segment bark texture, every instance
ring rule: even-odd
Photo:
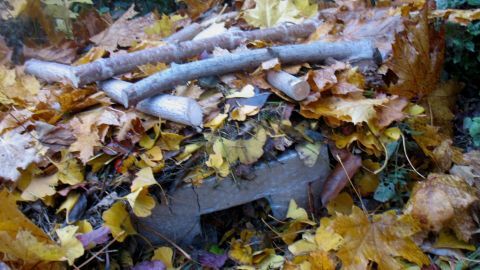
[[[286,24],[271,28],[248,31],[232,31],[214,37],[193,41],[186,41],[175,44],[170,44],[158,47],[116,56],[109,58],[97,60],[91,63],[73,67],[66,78],[70,79],[70,83],[77,87],[88,83],[105,80],[117,75],[123,74],[132,71],[137,67],[149,63],[156,63],[160,62],[167,63],[184,60],[195,56],[205,51],[210,51],[217,47],[228,49],[234,49],[246,41],[257,40],[263,40],[275,42],[291,42],[298,38],[303,38],[307,37],[316,30],[320,22],[316,20],[309,20],[298,25]],[[40,71],[35,75],[44,80],[48,79]]]
[[[137,104],[136,109],[145,113],[178,123],[184,124],[198,128],[202,126],[203,120],[203,113],[199,104],[194,100],[190,98],[163,94],[164,95],[159,95],[143,100]],[[98,86],[113,100],[117,102],[121,97],[122,92],[131,85],[131,83],[119,80],[114,79],[110,80],[104,81]]]
[[[43,80],[48,83],[58,82],[69,83],[76,85],[78,84],[78,80],[76,76],[74,71],[75,67],[53,62],[41,61],[43,60],[30,59],[25,64],[25,72]]]
[[[310,91],[310,87],[308,83],[304,80],[298,78],[288,73],[283,71],[279,71],[269,70],[267,73],[267,81],[273,86],[284,93],[291,98],[297,101],[300,101],[304,99],[309,95]]]
[[[261,49],[249,50],[217,57],[191,62],[185,64],[173,65],[168,69],[150,76],[131,85],[126,91],[122,92],[123,97],[118,101],[127,107],[137,103],[144,99],[161,93],[183,83],[195,79],[208,76],[225,74],[233,72],[252,69],[258,67],[263,62],[274,58],[278,58],[282,64],[292,64],[308,62],[318,62],[330,57],[339,60],[357,61],[367,59],[371,59],[375,57],[377,51],[372,41],[368,40],[359,40],[361,41],[338,42],[314,42],[309,44],[287,45]]]
[[[185,41],[193,39],[194,37],[204,29],[204,26],[198,23],[193,23],[181,29],[180,31],[176,32],[169,36],[163,39],[165,42],[170,43],[176,43]]]

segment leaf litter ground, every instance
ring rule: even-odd
[[[480,170],[478,150],[457,148],[453,121],[457,109],[455,100],[462,88],[461,82],[440,80],[444,55],[443,21],[466,24],[478,18],[479,10],[434,10],[432,3],[417,1],[378,2],[376,6],[359,1],[312,4],[308,0],[238,1],[227,7],[216,1],[184,1],[186,8],[169,15],[153,13],[138,17],[133,6],[115,20],[107,13],[99,13],[86,1],[74,1],[63,7],[56,2],[21,1],[8,1],[9,13],[0,13],[3,23],[15,21],[38,23],[44,30],[22,39],[24,56],[19,55],[9,36],[0,36],[0,98],[1,108],[0,135],[1,190],[0,229],[2,266],[18,269],[74,268],[155,269],[190,268],[287,269],[439,269],[478,267],[478,190]],[[310,17],[323,21],[308,38],[294,41],[300,43],[322,40],[332,42],[372,38],[383,60],[351,63],[328,59],[323,63],[305,63],[293,66],[282,65],[277,59],[269,60],[256,69],[219,76],[205,77],[171,89],[172,94],[194,99],[203,109],[203,129],[186,126],[117,105],[94,84],[78,88],[62,83],[47,84],[24,72],[18,57],[34,58],[76,65],[162,45],[170,35],[196,22],[211,22],[198,36],[209,37],[234,29],[240,30],[263,29],[285,23],[300,23]],[[267,202],[262,200],[202,217],[206,233],[185,250],[175,245],[153,246],[136,229],[132,216],[147,217],[156,204],[167,202],[169,193],[186,184],[200,185],[207,177],[232,177],[239,181],[248,181],[255,177],[254,163],[276,159],[282,152],[294,149],[307,165],[314,164],[321,144],[329,145],[332,169],[322,192],[323,209],[302,209],[292,199],[285,221],[273,219]],[[294,101],[269,83],[266,73],[282,70],[308,83],[310,91],[304,101]],[[142,65],[118,79],[132,82],[169,68],[169,62]],[[190,61],[274,45],[265,40],[254,40],[230,51],[219,48],[199,55]],[[223,20],[210,20],[229,11],[235,15]],[[56,12],[60,7],[67,10],[67,18]],[[35,42],[37,36],[42,36],[43,43]]]

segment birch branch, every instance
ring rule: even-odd
[[[373,59],[377,54],[377,50],[374,46],[373,42],[369,40],[359,40],[361,41],[337,42],[316,42],[308,44],[287,45],[268,48],[251,50],[226,55],[177,65],[173,65],[168,69],[150,76],[133,84],[123,92],[119,102],[126,107],[135,104],[144,99],[161,93],[176,86],[198,78],[215,75],[219,75],[256,68],[263,62],[274,58],[278,58],[282,64],[292,64],[310,62],[318,62],[330,57],[339,60],[357,61],[367,59]]]
[[[162,40],[168,43],[176,43],[185,41],[193,39],[193,38],[205,28],[204,26],[198,23],[193,23],[187,26],[167,37]]]
[[[288,73],[283,71],[279,71],[269,70],[267,73],[267,80],[270,84],[284,93],[291,98],[297,101],[300,101],[304,99],[309,95],[310,91],[310,87],[308,83],[304,80],[298,78]]]
[[[37,66],[41,63],[34,60],[30,60],[26,62],[25,67],[26,72],[35,76],[48,82],[57,82],[68,79],[71,84],[77,87],[86,84],[111,78],[111,77],[129,72],[142,65],[161,62],[168,63],[181,61],[195,56],[205,51],[211,51],[216,47],[220,47],[226,49],[234,49],[246,41],[259,40],[265,40],[273,42],[281,42],[285,43],[293,41],[299,38],[303,38],[307,37],[316,30],[320,22],[316,20],[308,20],[303,23],[295,25],[291,24],[286,24],[270,28],[248,31],[232,31],[214,37],[193,41],[186,41],[175,44],[169,44],[144,50],[97,60],[93,62],[75,67],[64,71],[61,76],[55,77],[53,72],[42,72],[43,66]]]
[[[199,104],[194,100],[190,98],[172,95],[162,94],[143,100],[136,105],[136,109],[147,114],[159,117],[164,119],[198,128],[202,126],[203,120],[203,113]],[[132,83],[127,82],[115,79],[99,82],[99,87],[114,101],[119,102],[122,96],[122,92],[132,84]]]

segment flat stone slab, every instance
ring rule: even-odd
[[[219,180],[215,177],[207,178],[199,188],[188,184],[171,194],[170,206],[162,204],[156,206],[149,217],[137,219],[138,231],[153,243],[165,242],[159,236],[154,234],[148,229],[142,229],[142,227],[151,228],[173,241],[182,245],[187,245],[193,240],[195,236],[201,233],[200,216],[254,201],[265,197],[269,202],[274,216],[279,219],[285,218],[290,199],[294,199],[300,207],[308,206],[308,196],[310,182],[312,186],[311,190],[318,202],[322,185],[329,172],[329,161],[327,147],[323,146],[320,151],[317,161],[312,167],[307,167],[294,151],[284,153],[278,160],[259,164],[255,166],[255,178],[251,180],[233,180],[229,178]]]

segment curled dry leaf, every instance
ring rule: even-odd
[[[322,189],[321,196],[322,205],[326,206],[328,203],[330,201],[337,196],[346,185],[350,179],[354,178],[353,177],[362,165],[362,160],[360,156],[354,155],[348,152],[348,155],[339,161],[332,172],[330,173],[325,182]]]
[[[439,231],[443,228],[449,226],[452,219],[462,211],[466,210],[478,199],[474,192],[463,179],[453,175],[432,173],[428,175],[427,180],[417,183],[413,190],[410,198],[405,209],[405,213],[409,213],[418,220],[423,228],[428,230]]]

